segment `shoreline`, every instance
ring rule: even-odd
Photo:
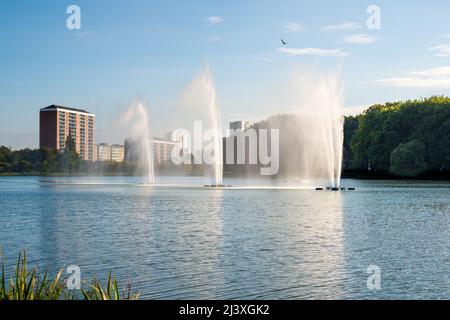
[[[388,172],[372,172],[353,170],[347,170],[342,172],[341,178],[346,179],[371,180],[403,180],[407,181],[416,180],[442,181],[450,181],[450,171],[443,172],[445,173],[432,171],[421,175],[409,177],[399,176],[394,175]]]
[[[419,181],[450,181],[450,173],[448,172],[444,174],[433,172],[414,177],[399,177],[386,172],[372,172],[372,173],[357,171],[349,171],[351,170],[342,172],[342,179],[371,180],[399,180],[410,181],[414,180]],[[138,177],[139,175],[128,173],[54,173],[50,174],[32,173],[0,173],[0,178],[3,177]],[[193,174],[185,175],[178,173],[162,172],[161,176],[188,176],[195,177],[202,176],[202,174]],[[228,174],[224,174],[224,177],[230,177],[234,178],[239,177],[238,175]],[[273,178],[267,178],[272,180]]]

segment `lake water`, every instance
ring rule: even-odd
[[[254,188],[230,190],[207,190],[202,188],[150,187],[140,186],[138,178],[124,177],[83,178],[1,177],[0,182],[0,245],[8,265],[12,264],[20,251],[26,248],[31,263],[53,270],[73,264],[80,266],[84,281],[94,276],[103,279],[113,270],[121,283],[126,284],[129,280],[145,299],[431,299],[450,299],[450,183],[438,182],[343,180],[343,186],[356,186],[356,191],[337,192]],[[379,266],[381,273],[381,290],[368,290],[367,283],[369,265]],[[203,178],[159,178],[162,183],[204,185]],[[239,186],[250,182],[226,179],[225,183]]]

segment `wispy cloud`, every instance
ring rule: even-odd
[[[441,37],[446,39],[450,39],[450,33],[444,33],[446,34],[442,34]]]
[[[371,36],[366,34],[355,34],[346,37],[339,42],[351,44],[360,44],[364,45],[373,43],[374,41],[375,43],[376,38],[375,36]]]
[[[441,80],[437,79],[425,79],[419,78],[406,77],[402,78],[397,78],[381,79],[376,81],[384,83],[391,85],[399,87],[414,88],[450,88],[450,79],[445,79]]]
[[[208,16],[210,17],[206,17],[205,20],[209,26],[213,26],[218,24],[224,22],[224,18],[220,16]]]
[[[270,62],[274,61],[270,58],[261,56],[256,57],[256,60],[266,62]]]
[[[441,44],[436,46],[428,48],[429,50],[434,51],[434,55],[436,56],[443,57],[450,56],[450,45],[446,44]]]
[[[331,25],[324,26],[322,29],[324,31],[344,31],[355,30],[361,28],[361,26],[359,23],[355,22],[345,22],[341,24]]]
[[[421,71],[412,72],[411,74],[414,75],[428,77],[445,77],[450,76],[450,66],[445,66],[443,67],[439,67],[425,70]]]
[[[303,25],[300,23],[292,21],[285,23],[285,29],[287,32],[294,33],[300,32],[304,30]]]
[[[450,88],[450,66],[444,66],[425,70],[412,72],[407,75],[403,77],[398,77],[383,79],[375,80],[378,82],[390,85],[399,87],[414,88]]]
[[[292,56],[312,55],[321,56],[325,56],[344,57],[348,55],[348,53],[338,49],[330,49],[332,50],[317,48],[278,48],[278,51],[285,54]]]

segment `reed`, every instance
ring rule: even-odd
[[[137,300],[139,297],[139,293],[132,293],[131,284],[120,290],[115,277],[110,271],[106,286],[103,286],[96,278],[90,283],[85,283],[86,289],[76,290],[67,290],[67,280],[62,278],[63,269],[60,269],[54,277],[51,277],[47,271],[40,275],[38,268],[29,269],[26,253],[24,250],[19,256],[11,276],[6,275],[4,262],[2,266],[0,280],[0,300],[76,300],[80,299],[89,300]]]

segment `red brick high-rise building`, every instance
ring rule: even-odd
[[[62,151],[66,148],[66,143],[69,133],[75,143],[77,152],[83,160],[96,161],[95,138],[95,115],[83,110],[55,105],[40,109],[40,147],[47,147],[55,150]]]

